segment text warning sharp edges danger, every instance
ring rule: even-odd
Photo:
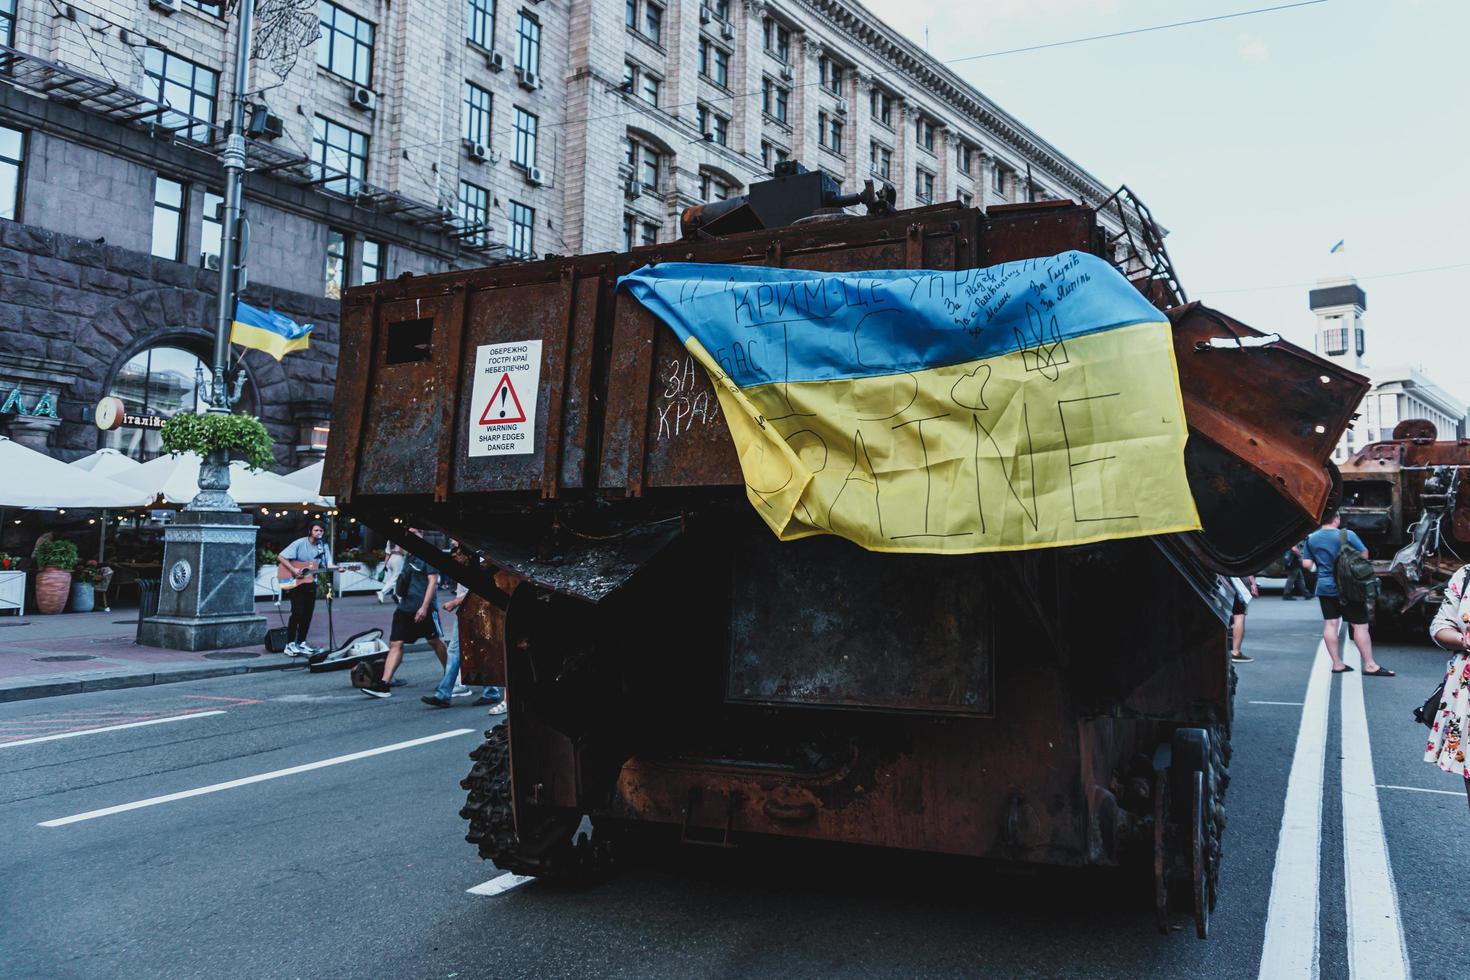
[[[469,457],[532,454],[535,448],[536,404],[538,391],[542,341],[538,340],[524,341],[477,346],[471,408],[471,430],[468,452]]]

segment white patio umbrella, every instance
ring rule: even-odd
[[[293,472],[283,475],[282,479],[308,490],[315,494],[320,494],[321,483],[324,472],[324,461],[318,461]],[[334,498],[327,496],[321,498],[335,505]]]
[[[68,466],[86,472],[105,477],[112,477],[131,470],[141,465],[139,461],[113,448],[107,447],[98,450],[87,456],[70,462]],[[107,532],[109,527],[108,508],[103,508],[100,528],[98,562],[105,561]]]
[[[142,491],[147,499],[157,496],[172,504],[187,504],[199,492],[198,475],[201,459],[195,452],[176,455],[163,455],[116,477],[118,482]],[[269,472],[251,472],[244,462],[231,462],[229,495],[242,507],[273,506],[324,509],[330,505],[318,495]]]
[[[102,448],[85,457],[71,461],[68,466],[104,477],[113,477],[118,474],[129,471],[141,465],[139,461],[113,448]]]
[[[0,508],[62,509],[111,508],[138,506],[146,501],[135,487],[121,484],[110,478],[76,468],[0,435],[0,473],[6,477],[0,481]]]

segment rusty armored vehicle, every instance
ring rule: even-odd
[[[575,876],[653,842],[734,847],[781,837],[1049,865],[1133,869],[1153,875],[1158,920],[1187,909],[1205,936],[1221,857],[1234,685],[1226,631],[1233,595],[1222,575],[1250,573],[1312,528],[1339,493],[1328,457],[1366,387],[1365,379],[1183,297],[1148,213],[1125,190],[1106,204],[1128,218],[1123,241],[1104,236],[1096,209],[1060,200],[979,210],[948,203],[895,213],[882,191],[844,198],[820,175],[789,170],[739,198],[685,214],[686,239],[613,254],[557,258],[366,285],[345,294],[332,440],[323,488],[370,528],[434,528],[460,541],[476,558],[454,558],[413,539],[405,545],[477,594],[461,613],[466,680],[508,686],[508,722],[489,731],[464,782],[469,841],[499,867],[530,876]],[[803,270],[968,269],[1071,250],[1112,258],[1171,322],[1189,430],[1185,464],[1204,530],[1078,547],[963,556],[877,554],[830,536],[781,544],[754,514],[710,381],[669,329],[615,283],[638,267],[668,261],[781,266]],[[488,457],[467,452],[475,426],[473,351],[494,344],[522,345],[540,367],[533,398],[496,396],[488,410],[530,413],[536,435],[530,452]],[[840,212],[862,202],[867,217]]]
[[[1375,621],[1422,637],[1443,598],[1444,586],[1470,553],[1470,439],[1438,440],[1432,421],[1412,419],[1398,422],[1390,439],[1368,444],[1343,464],[1342,525],[1356,531],[1368,547],[1380,582]]]

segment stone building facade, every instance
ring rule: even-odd
[[[305,46],[266,45],[250,63],[247,300],[317,325],[310,349],[279,362],[248,351],[243,403],[273,430],[282,467],[315,459],[327,433],[338,335],[336,296],[346,284],[550,254],[611,250],[674,238],[684,207],[738,193],[785,158],[826,170],[850,191],[869,178],[893,182],[901,207],[954,198],[978,206],[1059,196],[1099,203],[1109,189],[858,4],[841,0],[294,0],[257,0],[259,25],[293,6],[321,35]],[[199,361],[208,362],[217,284],[219,162],[232,80],[237,15],[194,0],[6,0],[0,11],[0,431],[67,459],[108,444],[147,457],[163,416],[192,406]],[[118,433],[100,433],[90,421],[98,397],[123,397],[131,419]]]

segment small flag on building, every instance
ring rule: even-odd
[[[290,352],[307,349],[314,324],[301,325],[274,310],[262,310],[238,300],[231,333],[231,343],[247,348],[263,351],[279,361]]]
[[[1345,240],[1340,240],[1330,248],[1330,255],[1344,251],[1345,245]]]

